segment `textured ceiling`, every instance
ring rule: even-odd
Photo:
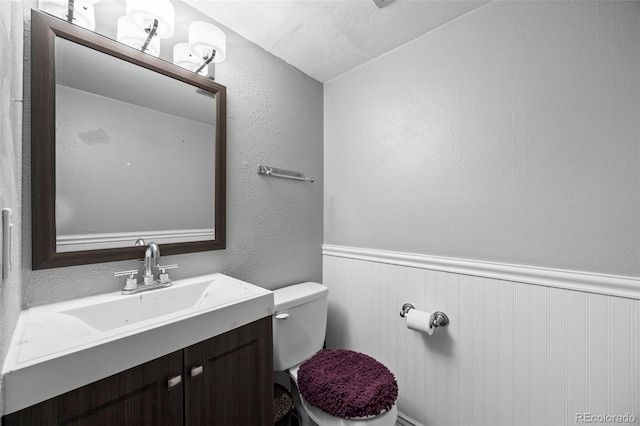
[[[328,81],[376,57],[381,55],[489,2],[485,1],[446,0],[442,1],[426,0],[397,0],[380,9],[372,0],[220,0],[183,0],[188,4],[316,79],[322,82]]]

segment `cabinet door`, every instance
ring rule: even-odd
[[[3,426],[52,425],[93,426],[130,426],[146,425],[150,426],[165,425],[177,426],[183,424],[183,388],[182,383],[168,390],[168,380],[183,373],[182,351],[178,351],[51,399],[3,417]]]
[[[187,426],[211,425],[232,426],[256,426],[273,424],[273,393],[272,326],[271,317],[267,317],[237,329],[187,348],[184,352],[185,372],[185,422]]]

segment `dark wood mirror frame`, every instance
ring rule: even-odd
[[[31,19],[31,166],[32,200],[32,270],[132,259],[144,257],[144,247],[133,247],[67,252],[56,252],[56,150],[55,107],[56,103],[55,52],[55,38],[60,37],[181,81],[215,94],[216,102],[215,166],[215,240],[164,244],[160,246],[162,255],[225,249],[226,197],[226,87],[167,62],[90,31],[32,9]]]

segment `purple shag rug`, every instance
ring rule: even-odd
[[[392,408],[398,396],[398,388],[396,379],[389,369],[368,355],[348,350],[322,350],[301,365],[298,372],[298,388],[305,400],[311,404],[336,417],[348,418],[374,416]]]

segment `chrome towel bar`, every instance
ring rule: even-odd
[[[277,177],[290,179],[304,181],[312,183],[316,180],[311,176],[307,176],[304,174],[299,172],[267,166],[259,165],[257,170],[259,175],[262,175],[270,177]]]

